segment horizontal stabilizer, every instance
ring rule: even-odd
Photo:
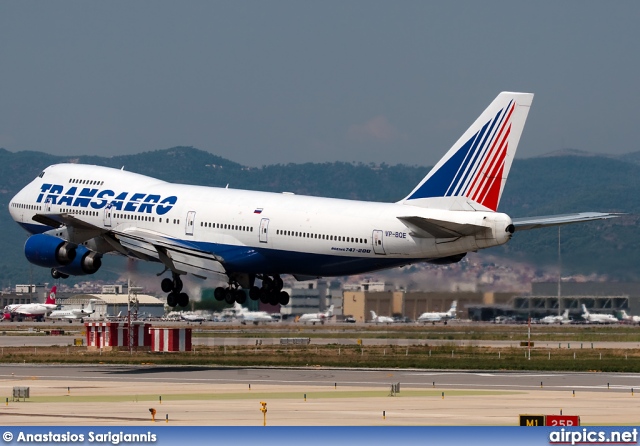
[[[597,220],[607,219],[619,217],[624,214],[614,213],[584,212],[586,213],[561,214],[557,215],[519,218],[511,219],[516,231],[526,230],[547,227]]]
[[[454,238],[473,235],[478,233],[486,229],[486,227],[472,224],[463,224],[447,221],[426,218],[414,216],[398,217],[398,219],[412,231],[412,235],[419,237],[450,238]]]

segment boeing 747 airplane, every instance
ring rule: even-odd
[[[328,276],[345,276],[422,262],[445,264],[458,262],[469,252],[501,245],[509,241],[516,231],[608,218],[616,214],[590,212],[565,215],[513,219],[497,209],[534,94],[502,92],[488,107],[426,176],[405,198],[395,203],[381,203],[175,184],[119,169],[80,164],[56,164],[48,167],[11,199],[9,210],[13,219],[31,234],[25,245],[25,255],[30,263],[51,269],[53,278],[92,274],[101,267],[103,255],[110,253],[158,263],[162,268],[159,274],[168,273],[161,283],[169,306],[187,306],[190,297],[183,291],[182,275],[189,274],[199,278],[222,277],[229,285],[215,289],[215,298],[244,304],[247,296],[275,305],[288,303],[289,295],[283,291],[282,275],[291,275],[300,280]]]

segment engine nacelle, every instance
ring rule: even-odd
[[[76,257],[71,263],[63,267],[55,268],[59,273],[70,275],[78,276],[82,275],[93,274],[98,271],[102,263],[101,259],[102,255],[101,254],[90,250],[81,244],[76,249]]]
[[[76,245],[70,243],[60,238],[44,234],[37,234],[28,238],[25,244],[25,256],[29,262],[42,267],[53,268],[63,267],[72,263],[76,257]]]

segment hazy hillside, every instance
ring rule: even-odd
[[[31,268],[21,253],[27,234],[11,220],[6,206],[14,194],[48,165],[63,162],[89,163],[121,168],[175,182],[258,190],[380,201],[395,201],[404,197],[428,171],[428,167],[353,164],[343,163],[271,165],[260,168],[247,168],[203,151],[187,147],[170,149],[116,157],[59,157],[37,152],[12,153],[0,148],[0,220],[5,234],[0,240],[0,248],[4,254],[0,260],[0,286],[6,286],[16,282],[37,281],[51,281],[47,270],[36,267]],[[623,279],[639,278],[636,265],[640,265],[640,236],[636,230],[640,201],[637,191],[640,185],[640,157],[630,154],[618,159],[600,156],[552,156],[515,161],[499,209],[515,217],[590,210],[624,212],[634,214],[614,222],[596,222],[562,229],[563,249],[563,270],[567,272],[604,273]],[[557,264],[557,228],[518,233],[506,247],[493,249],[493,253],[543,266]],[[104,276],[113,260],[107,260]]]

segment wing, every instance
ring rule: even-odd
[[[213,274],[226,274],[221,258],[210,252],[204,251],[191,244],[174,240],[160,233],[136,228],[132,228],[121,231],[112,231],[111,240],[107,239],[115,249],[121,252],[120,247],[126,251],[130,251],[144,258],[157,260],[161,262],[172,271],[179,274],[190,273],[198,277],[205,278]]]
[[[76,215],[59,213],[57,214],[38,214],[33,217],[34,220],[52,227],[60,227],[65,226],[75,232],[81,238],[72,242],[85,241],[98,236],[102,237],[114,250],[124,255],[150,261],[159,261],[174,273],[181,274],[190,273],[201,278],[206,278],[213,274],[226,274],[221,258],[210,252],[204,251],[195,246],[185,242],[179,242],[161,233],[133,227],[127,228],[121,231],[99,227],[81,219]]]
[[[518,218],[511,219],[516,231],[520,231],[525,230],[569,224],[589,221],[615,218],[625,214],[615,213],[584,212],[586,213],[579,213],[532,217]]]

